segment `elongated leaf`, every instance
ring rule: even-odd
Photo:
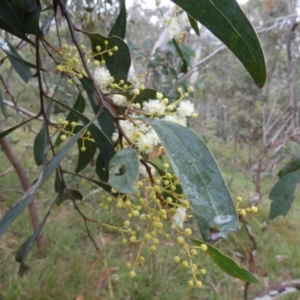
[[[53,17],[54,19],[54,14],[52,14],[44,20],[41,26],[41,30],[42,30],[44,36],[46,35],[50,28],[52,23]]]
[[[41,36],[43,32],[42,31],[39,26],[39,22],[40,16],[42,10],[41,6],[40,1],[35,1],[36,3],[35,9],[30,11],[30,12],[25,14],[24,19],[24,29],[26,33],[33,34],[37,36]]]
[[[25,34],[23,21],[13,8],[12,5],[11,1],[5,0],[1,0],[0,3],[0,28],[26,41],[32,44],[33,44],[26,36]],[[21,15],[25,15],[24,9],[21,8]],[[15,3],[25,3],[25,1],[19,2],[19,1]]]
[[[49,216],[55,202],[54,200],[49,210],[35,231],[32,236],[29,237],[21,246],[17,251],[16,255],[15,256],[15,260],[21,264],[19,271],[19,274],[22,275],[25,273],[21,271],[23,270],[27,270],[29,268],[26,265],[24,269],[24,262],[26,258],[33,246],[35,241],[40,233],[42,229],[45,224],[48,217]]]
[[[241,280],[252,283],[259,283],[258,279],[251,273],[245,269],[239,266],[230,258],[214,247],[208,244],[206,244],[207,248],[207,253],[218,266],[226,273],[230,276],[241,279]],[[189,239],[197,245],[199,246],[204,243],[200,241],[192,238]]]
[[[0,109],[5,118],[7,118],[6,111],[4,104],[2,94],[0,89]]]
[[[295,197],[296,188],[300,181],[300,168],[298,170],[291,172],[286,175],[282,176],[280,180],[277,182],[271,191],[269,197],[271,200],[271,206],[270,213],[268,218],[273,219],[278,216],[282,215],[285,216],[290,209]]]
[[[24,81],[26,84],[32,76],[31,71],[29,66],[33,65],[23,60],[22,58],[14,48],[7,40],[2,40],[4,39],[0,38],[0,48],[7,54],[10,61],[12,65],[15,70]]]
[[[85,100],[81,93],[79,93],[75,103],[73,107],[73,110],[75,110],[81,113],[83,113],[85,109],[86,105]],[[79,116],[72,111],[71,110],[66,118],[69,122],[76,122],[80,120]]]
[[[237,0],[188,0],[171,0],[176,4],[186,11],[190,15],[201,23],[206,27],[227,46],[242,63],[249,73],[258,87],[263,87],[266,80],[266,69],[264,55],[259,40],[253,27],[236,1]]]
[[[83,113],[85,108],[85,100],[80,92],[74,104],[73,109],[81,113]],[[69,123],[74,122],[78,122],[79,118],[76,114],[71,111],[70,110],[66,118],[66,119]],[[57,146],[61,144],[62,142],[61,137],[63,134],[64,133],[60,132],[55,142],[55,146]]]
[[[4,137],[11,132],[27,123],[31,121],[32,120],[37,118],[37,116],[36,116],[34,117],[33,117],[21,123],[6,130],[0,133],[0,139]]]
[[[57,196],[55,200],[56,205],[58,206],[63,202],[70,199],[73,200],[82,200],[83,198],[83,197],[80,191],[72,189],[67,189],[69,190],[63,189]]]
[[[97,53],[96,47],[99,46],[103,49],[111,49],[115,46],[119,47],[117,52],[113,51],[113,55],[109,57],[108,52],[102,55],[95,56],[95,60],[96,59],[101,61],[103,58],[106,62],[106,66],[117,83],[121,80],[127,81],[128,74],[131,63],[130,51],[127,45],[123,40],[116,36],[108,37],[101,36],[101,35],[96,33],[92,33],[81,31],[84,33],[90,38],[92,45],[93,52]],[[108,45],[106,46],[103,41],[108,41]]]
[[[37,66],[34,64],[23,59],[18,53],[15,49],[9,42],[8,40],[5,40],[0,37],[0,47],[7,55],[12,57],[13,59],[17,60],[22,64],[27,67],[35,69],[37,69]],[[45,71],[45,69],[41,68],[41,70]]]
[[[64,186],[61,178],[60,173],[57,167],[56,171],[56,175],[55,177],[54,188],[56,193],[60,193],[63,190]]]
[[[46,130],[44,125],[43,124],[40,131],[37,135],[34,142],[34,157],[35,161],[38,166],[43,164],[44,161],[45,151],[47,144],[47,137]]]
[[[114,189],[121,193],[128,194],[133,194],[137,192],[136,184],[138,179],[139,173],[139,160],[136,151],[132,147],[128,147],[123,149],[115,154],[115,155],[111,160],[109,164],[109,182]]]
[[[82,140],[78,140],[77,143],[78,144],[79,156],[77,164],[75,171],[77,173],[84,169],[92,160],[96,151],[97,147],[96,143],[91,141],[87,140],[84,141],[84,147],[87,149],[84,151],[81,150],[82,146],[83,148],[83,144]]]
[[[103,133],[101,129],[96,126],[95,124],[91,123],[89,127],[89,130],[95,142],[103,157],[103,160],[107,169],[108,169],[108,164],[111,159],[115,154],[115,150],[113,146],[107,136]],[[79,118],[85,125],[91,122],[90,121],[89,119],[79,112],[65,105],[54,99],[48,98],[52,101],[67,109],[72,112],[79,117]]]
[[[32,200],[39,187],[45,182],[61,161],[87,128],[91,123],[89,123],[81,129],[76,135],[69,140],[66,144],[48,163],[42,170],[34,184],[30,188],[17,202],[14,206],[9,209],[0,221],[0,238],[12,223],[24,210]]]
[[[173,37],[172,41],[178,54],[182,61],[181,72],[183,73],[187,73],[188,67],[188,61],[184,55],[184,54],[180,48],[180,47],[175,39]]]
[[[126,10],[125,0],[120,0],[120,12],[108,36],[116,36],[124,40],[126,33],[126,19],[127,15]]]
[[[239,224],[234,205],[230,194],[214,158],[205,144],[198,135],[186,128],[175,123],[159,120],[146,120],[151,125],[159,137],[169,157],[175,173],[180,182],[184,193],[190,202],[200,230],[205,241],[213,241],[219,238],[227,238],[228,234],[239,229]]]
[[[280,170],[278,174],[279,178],[281,178],[286,175],[290,173],[295,172],[299,170],[300,170],[300,158],[297,154],[297,156],[294,156],[290,162],[283,168]]]
[[[154,89],[147,88],[139,92],[141,93],[135,97],[133,103],[139,103],[142,105],[144,101],[147,101],[151,99],[156,99],[156,95],[158,91]],[[130,99],[132,98],[132,93],[130,92],[125,92],[123,95]]]
[[[82,178],[95,184],[99,186],[104,190],[109,193],[115,196],[116,195],[111,192],[112,187],[111,189],[111,187],[108,183],[100,181],[95,180],[91,178],[89,178],[80,174],[78,174],[67,171],[64,170],[63,172],[67,174],[69,174],[77,177]]]
[[[103,109],[97,118],[97,120],[103,132],[110,138],[111,138],[114,131],[115,131],[115,127],[114,120],[106,109]],[[84,76],[81,80],[82,85],[86,92],[88,96],[91,105],[96,116],[98,114],[99,110],[100,109],[99,104],[96,103],[94,97],[94,87],[90,79]]]
[[[105,163],[103,159],[103,157],[100,152],[99,154],[96,161],[96,173],[101,181],[106,182],[108,182],[109,177],[108,170],[106,167]]]
[[[192,17],[188,14],[187,14],[190,24],[197,36],[200,36],[200,31],[198,26],[198,22]]]

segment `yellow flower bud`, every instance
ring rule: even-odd
[[[190,253],[192,253],[190,254],[194,256],[197,255],[197,250],[195,249],[191,249]]]
[[[202,282],[200,281],[196,281],[196,286],[199,288],[203,287],[202,286]]]
[[[175,256],[174,259],[175,262],[178,263],[180,262],[180,257],[179,256]]]
[[[248,214],[247,213],[245,209],[241,209],[240,211],[240,215],[243,217],[244,217]]]
[[[63,66],[60,65],[56,66],[56,67],[55,71],[59,73],[63,72]]]
[[[206,244],[201,244],[200,247],[201,250],[205,252],[206,250],[207,252],[207,248],[208,248]]]
[[[152,238],[151,234],[150,233],[146,233],[145,236],[145,240],[151,240]]]
[[[131,236],[129,240],[130,240],[131,243],[133,243],[137,241],[136,236]]]
[[[188,286],[192,287],[194,284],[193,280],[189,280],[188,282]]]
[[[257,213],[258,212],[258,208],[256,206],[252,206],[251,209],[253,213]]]
[[[156,246],[155,245],[151,245],[150,248],[151,251],[154,252],[156,251]]]
[[[192,230],[190,228],[186,228],[185,231],[186,236],[187,235],[191,235],[192,234]]]
[[[163,98],[163,94],[158,92],[156,94],[156,98],[160,100],[161,99]]]
[[[183,244],[184,242],[184,238],[180,236],[179,237],[178,236],[176,240],[178,244]]]
[[[130,273],[130,277],[134,278],[136,275],[135,271],[131,271]]]
[[[182,264],[183,267],[188,267],[189,265],[187,261],[183,261]]]

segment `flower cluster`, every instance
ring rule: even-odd
[[[194,261],[198,257],[200,253],[207,250],[207,246],[204,243],[199,246],[189,244],[188,241],[192,234],[191,228],[184,228],[184,224],[191,216],[187,213],[190,209],[189,203],[184,195],[177,191],[179,182],[175,175],[169,174],[169,166],[166,162],[163,166],[165,172],[153,177],[154,183],[147,176],[136,183],[140,191],[134,195],[118,195],[115,200],[112,196],[103,196],[100,206],[105,209],[112,207],[121,211],[125,219],[120,227],[115,227],[104,224],[103,225],[120,232],[124,238],[122,240],[124,244],[128,243],[138,245],[137,255],[134,260],[127,263],[130,269],[129,274],[132,278],[138,275],[138,268],[144,265],[147,256],[145,252],[156,252],[162,242],[170,239],[176,241],[182,250],[182,254],[177,255],[173,258],[175,263],[181,263],[182,267],[190,269],[192,274],[191,279],[186,283],[190,286],[201,287],[203,283],[197,278],[205,274],[206,270],[197,265]],[[116,193],[116,191],[112,189],[112,192]]]
[[[183,93],[182,88],[177,88],[180,95],[179,99],[170,104],[169,103],[169,99],[165,98],[162,93],[158,92],[156,94],[156,99],[151,99],[143,102],[142,105],[138,102],[134,101],[136,97],[144,88],[142,85],[140,89],[134,89],[132,97],[128,102],[127,98],[121,95],[113,95],[112,100],[117,105],[126,107],[128,112],[126,120],[120,120],[119,124],[122,130],[121,134],[118,128],[111,137],[115,143],[119,140],[121,135],[125,138],[122,143],[124,148],[130,144],[134,146],[141,155],[148,155],[158,148],[158,154],[163,154],[164,150],[160,145],[160,141],[156,133],[151,127],[141,120],[137,120],[146,117],[151,118],[158,118],[177,123],[183,126],[187,126],[187,117],[195,118],[198,116],[195,112],[194,105],[190,100],[186,99],[193,90],[191,86],[188,92]]]
[[[179,42],[181,42],[183,38],[186,31],[183,30],[186,25],[188,24],[186,14],[181,10],[177,11],[175,11],[175,13],[170,17],[165,17],[164,19],[164,23],[166,30],[169,39],[175,39]]]
[[[96,52],[90,52],[86,55],[85,50],[85,46],[81,45],[82,50],[87,57],[86,58],[87,63],[91,68],[91,65],[95,67],[94,74],[94,79],[101,89],[103,89],[113,83],[114,79],[111,75],[109,71],[105,66],[106,62],[102,55],[106,54],[113,57],[114,52],[118,51],[118,47],[114,46],[111,48],[108,47],[108,41],[104,41],[105,49],[101,49],[101,46],[96,46]],[[83,67],[78,51],[76,47],[70,47],[65,43],[62,48],[55,51],[60,55],[62,62],[56,66],[55,72],[60,73],[65,73],[69,78],[67,82],[71,84],[73,79],[77,77],[80,79],[87,75],[86,71]]]
[[[65,141],[66,140],[68,136],[74,136],[80,129],[80,128],[76,122],[70,122],[61,118],[58,119],[58,124],[52,126],[58,129],[60,133],[59,137],[61,141]],[[89,131],[85,131],[81,136],[80,139],[82,142],[80,149],[80,151],[84,152],[86,151],[85,142],[85,141],[89,141],[94,143],[96,141],[91,137],[91,133]],[[51,134],[52,132],[52,127],[50,132]]]
[[[207,247],[204,243],[200,246],[190,245],[188,241],[192,234],[191,228],[185,228],[184,223],[188,221],[191,216],[189,203],[181,188],[177,177],[170,173],[168,163],[164,163],[162,169],[158,170],[147,161],[151,155],[164,155],[165,151],[156,133],[151,126],[146,123],[145,118],[164,120],[177,123],[183,126],[187,126],[187,119],[197,117],[193,103],[188,99],[193,90],[191,86],[186,92],[179,87],[177,91],[179,95],[177,99],[171,101],[158,91],[152,99],[146,99],[138,96],[146,89],[140,80],[130,83],[123,80],[116,83],[105,65],[104,54],[113,55],[114,51],[118,51],[117,46],[109,49],[108,42],[104,42],[104,49],[97,45],[94,54],[90,52],[86,58],[88,64],[92,67],[93,79],[100,89],[111,94],[107,96],[110,105],[114,106],[118,116],[116,120],[116,129],[111,138],[119,148],[124,148],[130,145],[137,151],[140,161],[140,178],[137,184],[137,193],[133,195],[120,194],[112,188],[111,193],[117,197],[106,196],[100,207],[106,209],[110,207],[122,211],[122,215],[126,216],[121,226],[116,226],[100,223],[102,225],[118,231],[122,234],[122,240],[124,244],[129,243],[137,245],[138,249],[136,259],[128,264],[130,268],[129,276],[133,277],[137,276],[138,268],[144,264],[147,251],[156,252],[162,241],[172,238],[182,249],[181,253],[174,257],[174,261],[191,270],[191,279],[186,283],[190,286],[202,287],[202,283],[197,277],[206,273],[205,269],[194,263],[194,258],[202,251],[206,251]],[[71,82],[77,78],[81,79],[89,73],[83,67],[76,50],[65,45],[59,53],[63,60],[56,68],[57,72],[66,74]],[[68,136],[72,136],[77,133],[80,128],[75,122],[59,119],[56,127],[60,133],[59,140],[66,140]],[[81,137],[82,143],[81,151],[87,151],[83,141],[95,142],[87,130]]]
[[[236,198],[237,202],[236,209],[238,213],[241,217],[245,217],[248,213],[256,213],[258,212],[258,208],[256,206],[252,206],[247,208],[237,208],[239,207],[239,203],[243,201],[242,197],[238,197]]]

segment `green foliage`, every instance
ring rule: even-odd
[[[103,109],[99,111],[99,106],[95,100],[95,90],[94,86],[89,78],[83,77],[81,80],[82,85],[88,96],[89,100],[94,112],[97,117],[98,122],[103,132],[109,137],[111,136],[115,129],[115,127],[114,122],[112,117],[109,113],[106,108]],[[103,94],[101,97],[103,98]]]
[[[201,23],[206,27],[228,47],[232,51],[245,67],[258,87],[263,87],[266,80],[266,67],[263,52],[255,31],[243,12],[235,0],[226,1],[226,3],[222,0],[206,0],[202,1],[194,0],[190,1],[180,0],[171,0],[176,4],[185,10],[188,14]]]
[[[196,134],[189,130],[172,122],[158,121],[147,121],[153,127],[160,138],[166,150],[175,173],[180,182],[184,192],[192,206],[195,217],[197,221],[203,237],[204,241],[214,241],[220,238],[227,238],[228,234],[239,229],[239,225],[236,213],[231,197],[218,167],[211,153],[203,141]]]
[[[220,251],[214,247],[208,244],[206,244],[207,248],[206,252],[212,259],[224,272],[233,277],[235,277],[247,282],[253,283],[257,283],[259,282],[257,278],[245,269],[240,267],[231,259]],[[200,246],[203,242],[193,239],[191,239],[195,244]]]
[[[5,118],[7,118],[6,110],[4,104],[2,94],[0,89],[0,109]]]
[[[295,198],[296,189],[300,181],[300,160],[298,156],[295,156],[279,173],[279,180],[272,189],[269,196],[272,202],[271,203],[270,213],[268,218],[273,219],[281,215],[285,216],[289,211]]]
[[[197,35],[198,36],[200,36],[200,31],[198,26],[198,22],[192,17],[188,14],[188,17],[190,24],[194,31]]]
[[[37,179],[31,187],[17,202],[13,207],[9,209],[0,221],[0,236],[2,236],[15,219],[20,215],[32,200],[37,191],[45,181],[46,181],[62,160],[70,149],[79,138],[84,131],[90,124],[89,123],[79,131],[54,157],[50,160],[46,166],[44,166]]]
[[[26,83],[33,80],[30,68],[35,68],[39,95],[39,117],[43,117],[43,124],[34,141],[34,158],[37,165],[43,165],[38,178],[13,207],[9,209],[0,221],[0,236],[4,234],[13,221],[21,214],[45,181],[56,170],[54,189],[56,196],[41,223],[19,249],[15,258],[20,264],[20,275],[24,274],[28,267],[24,262],[49,216],[54,204],[60,205],[69,198],[84,221],[88,235],[99,252],[87,224],[92,222],[119,232],[123,237],[123,243],[141,243],[130,273],[131,278],[136,276],[136,267],[143,264],[145,258],[141,255],[145,250],[155,252],[158,244],[173,230],[188,259],[185,264],[190,270],[196,285],[201,288],[202,284],[198,279],[191,252],[197,247],[187,242],[193,231],[189,228],[183,229],[183,224],[190,212],[194,215],[203,238],[207,242],[228,237],[228,233],[239,230],[239,224],[236,209],[216,161],[206,145],[199,136],[185,126],[197,117],[194,106],[187,98],[195,90],[187,84],[176,91],[170,91],[166,95],[150,87],[146,87],[136,78],[128,78],[131,61],[130,49],[124,40],[127,27],[127,12],[124,0],[120,1],[120,10],[109,33],[92,33],[78,29],[73,23],[65,3],[61,0],[53,1],[53,13],[57,14],[58,6],[67,24],[60,30],[65,32],[61,35],[57,28],[59,43],[47,36],[53,15],[48,16],[42,26],[44,34],[40,29],[41,2],[32,0],[5,2],[0,3],[0,28],[32,45],[26,34],[35,34],[35,65],[23,59],[8,41],[0,40],[1,48],[7,55],[12,66]],[[199,36],[198,21],[205,25],[237,56],[259,87],[265,85],[266,71],[263,53],[255,31],[235,1],[194,1],[175,1],[187,14],[192,27]],[[135,218],[136,222],[125,221],[119,225],[119,220],[112,218],[113,223],[109,225],[86,217],[74,200],[83,200],[83,193],[76,189],[75,180],[81,188],[81,181],[96,184],[111,195],[100,204],[106,209],[121,210],[129,218]],[[178,43],[175,36],[172,40],[174,48],[165,55],[158,55],[156,60],[148,62],[148,66],[154,69],[153,76],[158,83],[167,77],[178,80],[180,73],[187,73],[194,51],[191,47]],[[41,45],[46,49],[46,56],[55,66],[56,73],[60,73],[74,89],[62,83],[59,87],[65,95],[71,95],[71,100],[59,99],[55,91],[51,96],[50,89],[41,73],[43,67]],[[246,270],[237,266],[232,260],[208,244],[208,253],[216,264],[229,275],[255,284],[258,280]],[[52,108],[45,109],[45,98],[65,109],[68,113],[65,119],[59,117],[58,122],[50,120]],[[67,154],[77,142],[77,162],[74,174],[62,166],[67,162]],[[78,43],[77,32],[90,39],[92,50]],[[1,138],[36,118],[36,116],[10,128],[0,134]],[[159,164],[151,155],[158,156],[163,161],[166,154],[169,158],[172,168],[167,163]],[[62,44],[62,36],[70,37],[73,45]],[[91,165],[95,168],[91,175],[81,174]],[[138,222],[147,222],[142,235]],[[50,130],[58,133],[53,144]],[[181,60],[181,69],[173,63]],[[162,77],[155,68],[162,68]],[[86,8],[86,12],[92,12],[95,8]],[[89,100],[89,106],[85,101],[85,92]],[[65,175],[70,176],[71,188]],[[193,242],[201,248],[198,241],[192,238]],[[94,173],[101,179],[94,180]],[[174,52],[178,55],[173,61]],[[170,64],[165,68],[168,58]],[[97,119],[99,126],[93,123]],[[48,71],[54,70],[52,65]]]
[[[3,51],[8,55],[8,59],[9,59],[12,65],[15,70],[24,81],[26,84],[32,76],[30,68],[35,68],[35,65],[32,64],[22,59],[22,58],[14,48],[7,40],[2,40],[4,39],[0,38],[0,46]]]
[[[12,132],[18,128],[23,126],[27,123],[33,120],[34,119],[36,119],[36,117],[33,117],[25,121],[20,123],[17,125],[10,128],[6,130],[1,132],[0,135],[0,139],[3,138],[7,135]]]
[[[120,2],[121,6],[120,8],[120,12],[109,34],[108,33],[109,38],[111,36],[116,36],[124,40],[125,39],[126,31],[127,16],[126,9],[126,2],[125,0],[121,0]]]
[[[107,48],[111,49],[116,46],[118,49],[112,57],[107,53],[100,55],[96,55],[95,59],[101,62],[104,59],[107,67],[111,74],[114,78],[117,83],[121,80],[127,81],[128,74],[131,63],[131,58],[129,49],[126,43],[120,38],[115,36],[109,37],[104,37],[99,34],[93,33],[83,32],[90,38],[92,45],[93,52],[97,53],[96,47],[99,46],[103,49],[107,49]],[[106,46],[105,41],[109,42]]]
[[[134,194],[138,191],[136,185],[139,175],[139,160],[136,152],[132,147],[128,147],[116,153],[114,157],[110,160],[109,167],[109,182],[114,189],[121,193],[128,194]]]
[[[59,205],[65,201],[70,199],[71,200],[82,200],[83,198],[83,196],[80,191],[68,188],[69,189],[65,189],[65,187],[63,190],[59,192],[55,200],[55,204],[58,205]]]
[[[15,259],[19,264],[20,262],[19,272],[20,276],[22,276],[30,269],[29,266],[24,263],[26,258],[34,244],[37,238],[45,224],[53,206],[55,202],[54,201],[49,210],[44,217],[42,221],[31,236],[24,242],[18,250],[15,255]]]
[[[185,73],[187,73],[188,67],[188,61],[180,47],[174,38],[173,37],[172,41],[178,54],[182,61],[182,65],[180,71],[180,72]]]
[[[9,1],[5,0],[1,1],[0,8],[0,28],[28,42],[33,43],[27,38],[26,33],[28,19],[31,19],[32,14],[36,20],[36,14],[35,12],[40,10],[38,3],[38,1],[32,0],[28,0],[20,2],[21,1]]]
[[[92,123],[89,127],[89,132],[90,130],[91,134],[95,141],[95,143],[99,150],[103,161],[105,162],[105,166],[108,167],[109,162],[112,157],[114,156],[115,152],[114,148],[107,136],[96,126]],[[68,107],[60,102],[53,99],[50,99],[53,101],[67,109],[79,118],[85,125],[90,123],[90,120],[78,111]]]
[[[43,124],[40,131],[37,135],[34,142],[34,158],[37,165],[39,166],[43,164],[45,155],[45,151],[47,146],[47,134],[45,126]]]

